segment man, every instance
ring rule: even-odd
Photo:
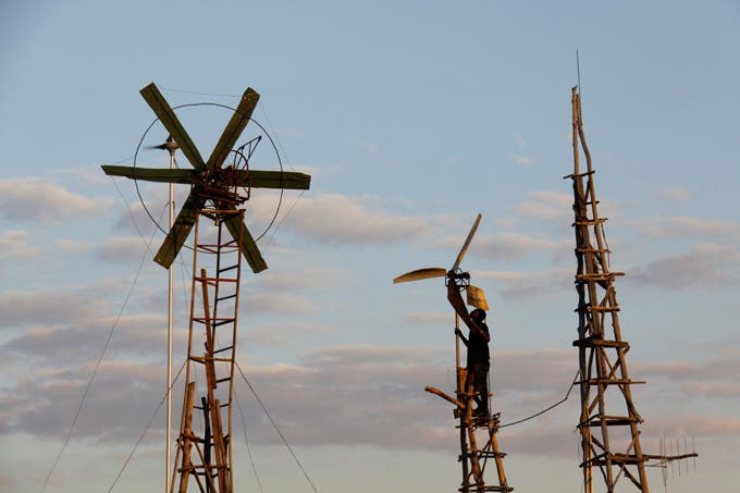
[[[490,332],[485,322],[486,312],[478,307],[469,314],[454,278],[450,277],[448,281],[448,300],[470,331],[467,339],[460,330],[456,328],[456,333],[461,339],[467,348],[467,374],[465,386],[466,390],[472,388],[475,394],[474,400],[477,404],[476,415],[481,418],[489,417],[488,400],[488,375],[490,367],[490,354],[488,345],[490,341]]]

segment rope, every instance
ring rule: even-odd
[[[568,389],[563,399],[532,415],[522,419],[500,425],[499,427],[502,428],[513,426],[530,420],[540,416],[552,410],[567,401],[574,387],[578,377],[581,371],[577,371],[575,376],[572,382],[568,387]]]
[[[250,382],[249,382],[239,364],[235,362],[235,364],[241,376],[255,397],[260,406],[284,444],[290,453],[309,484],[315,493],[319,492],[304,467],[274,420],[267,409],[264,403]]]
[[[184,361],[181,365],[171,384],[165,392],[156,409],[150,418],[145,428],[139,436],[132,449],[108,490],[109,493],[113,490],[136,451],[160,410],[182,372],[185,367],[186,361]]]
[[[124,300],[115,319],[108,332],[103,347],[95,364],[93,371],[86,384],[78,406],[64,440],[63,444],[55,458],[51,467],[46,476],[40,491],[42,493],[45,491],[52,476],[62,456],[68,445],[93,382],[98,372],[103,359],[109,347],[112,337],[132,294],[137,282],[145,261],[148,256],[149,245],[153,239],[153,235],[147,245],[147,249],[142,257],[131,284],[124,298]]]

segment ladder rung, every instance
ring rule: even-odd
[[[625,341],[615,341],[600,339],[587,338],[585,339],[577,340],[573,341],[572,345],[576,347],[602,347],[625,348],[629,348],[629,343]]]
[[[234,265],[229,267],[223,268],[218,270],[219,273],[221,273],[233,270],[238,268],[240,266],[237,264]]]
[[[593,175],[595,172],[595,170],[585,172],[581,173],[575,173],[568,175],[564,176],[563,179],[583,177]]]
[[[609,280],[614,277],[619,276],[624,276],[624,272],[601,272],[599,273],[592,273],[580,274],[576,275],[576,280],[591,281]]]
[[[593,306],[589,305],[585,305],[585,306],[574,309],[574,312],[580,312],[578,311],[587,312],[589,311],[594,312],[616,312],[620,311],[620,307],[616,306],[598,306],[600,305]]]
[[[236,298],[237,294],[236,293],[234,294],[222,297],[217,298],[217,302],[219,302],[234,298]]]
[[[639,423],[642,421],[638,418],[624,417],[604,417],[604,419],[595,419],[585,422],[579,424],[578,427],[581,428],[596,427],[600,427],[602,423],[607,426],[627,426],[633,423]]]
[[[573,226],[590,226],[598,224],[602,224],[608,220],[608,218],[598,218],[594,220],[576,221],[571,225]]]
[[[238,278],[230,278],[208,277],[203,277],[197,276],[199,277],[195,277],[195,280],[201,282],[205,281],[206,282],[210,283],[227,282],[234,282],[234,283],[238,282]]]
[[[230,381],[231,379],[230,375],[229,377],[226,377],[216,380],[216,384],[218,384],[226,381]]]
[[[231,346],[227,346],[223,348],[213,351],[213,354],[217,354],[223,352],[233,349],[234,346],[232,344]]]
[[[208,318],[204,317],[193,317],[193,321],[203,324],[211,323],[217,326],[222,325],[226,323],[234,322],[236,318],[232,317],[212,317]]]
[[[612,252],[608,249],[590,248],[576,248],[575,251],[579,253],[610,253]]]
[[[591,379],[579,381],[575,382],[575,383],[580,385],[586,383],[593,385],[621,385],[644,384],[647,382],[643,381],[638,381],[626,379],[598,379],[594,378],[596,379]]]

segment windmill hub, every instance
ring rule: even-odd
[[[193,177],[193,193],[207,200],[211,200],[216,208],[221,209],[227,206],[235,206],[243,203],[250,198],[249,189],[242,189],[237,185],[242,181],[249,182],[232,166],[228,166],[224,168],[207,169],[196,172]],[[245,190],[245,193],[240,193],[240,190]]]

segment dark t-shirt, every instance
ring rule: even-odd
[[[488,342],[477,334],[474,330],[469,332],[467,359],[467,365],[469,369],[475,366],[490,366],[490,356]],[[490,332],[485,322],[478,322],[477,324],[481,329],[484,332],[490,336]]]

